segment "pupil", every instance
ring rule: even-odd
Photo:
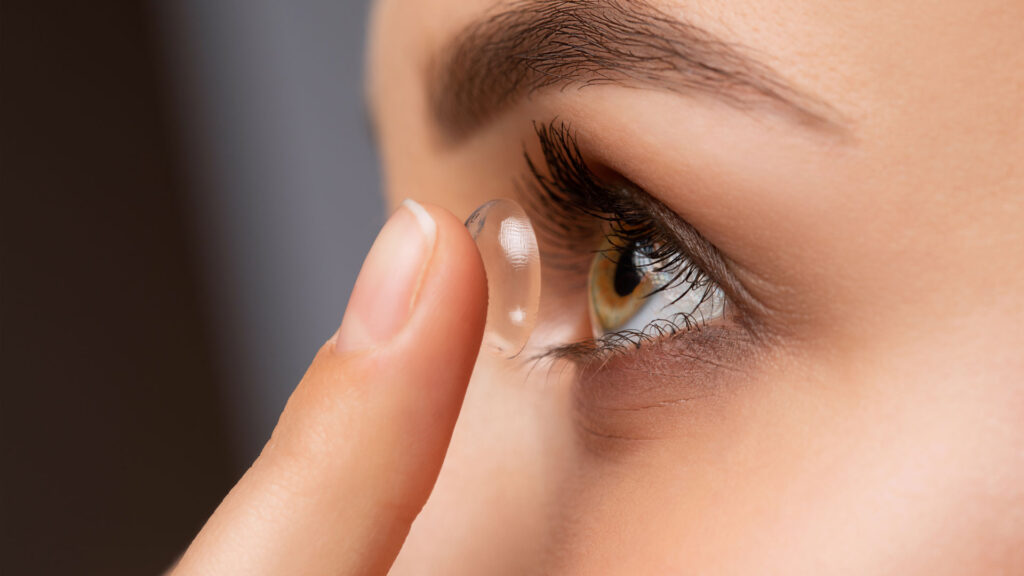
[[[633,292],[643,279],[643,274],[636,266],[634,255],[635,250],[631,248],[621,253],[616,266],[614,280],[614,288],[617,295],[623,297],[628,295]]]

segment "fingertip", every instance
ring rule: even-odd
[[[427,346],[443,346],[449,352],[457,352],[459,348],[464,349],[474,362],[483,333],[487,310],[487,280],[482,259],[475,243],[461,220],[445,209],[432,204],[421,204],[436,226],[436,243],[429,266],[418,292],[407,336]],[[445,350],[440,350],[440,357],[446,356]]]
[[[267,448],[211,519],[180,564],[184,573],[215,565],[230,566],[236,573],[386,573],[415,517],[427,499],[441,467],[482,340],[487,308],[487,281],[481,256],[462,222],[442,207],[408,203],[386,224],[367,258],[338,333],[324,344],[286,406]]]

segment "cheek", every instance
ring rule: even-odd
[[[604,359],[578,359],[579,372],[574,391],[575,408],[573,416],[582,448],[596,454],[629,452],[632,446],[641,446],[680,436],[692,437],[719,428],[757,378],[755,346],[747,331],[729,321],[723,320],[653,342],[647,342],[636,349],[627,343],[625,352]]]
[[[418,518],[390,574],[500,575],[537,573],[536,564],[548,548],[551,515],[563,505],[554,490],[574,459],[568,420],[571,372],[548,374],[499,359],[482,355],[474,372],[444,464],[428,502]]]
[[[1020,562],[1021,519],[1005,511],[1022,509],[1021,469],[1007,477],[1008,462],[1019,461],[1019,442],[1005,434],[1005,421],[983,397],[947,397],[921,380],[884,385],[886,380],[864,381],[839,374],[815,375],[778,363],[766,363],[749,373],[749,383],[712,403],[694,402],[669,434],[640,439],[606,438],[578,449],[571,476],[563,483],[558,536],[553,540],[559,551],[557,573],[939,573],[987,573],[986,562]]]

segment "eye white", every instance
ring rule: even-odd
[[[661,321],[671,321],[681,325],[684,317],[694,324],[703,324],[724,315],[726,299],[724,293],[719,287],[712,285],[694,286],[692,282],[677,278],[671,287],[647,296],[644,304],[620,329],[640,332],[649,331],[653,328],[652,324]],[[673,274],[669,271],[654,272],[653,287],[659,288],[673,281]],[[650,269],[651,261],[641,254],[635,255],[637,266],[641,269]],[[690,264],[683,261],[681,270],[689,270]],[[687,278],[692,276],[684,273],[682,277]],[[635,297],[644,297],[639,294]]]

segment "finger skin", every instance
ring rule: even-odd
[[[332,339],[321,349],[291,397],[264,451],[218,508],[175,569],[174,574],[386,574],[438,475],[480,346],[486,314],[487,288],[481,257],[461,222],[443,209],[426,206],[437,225],[437,240],[408,323],[390,342],[374,348],[345,353],[337,353]]]

